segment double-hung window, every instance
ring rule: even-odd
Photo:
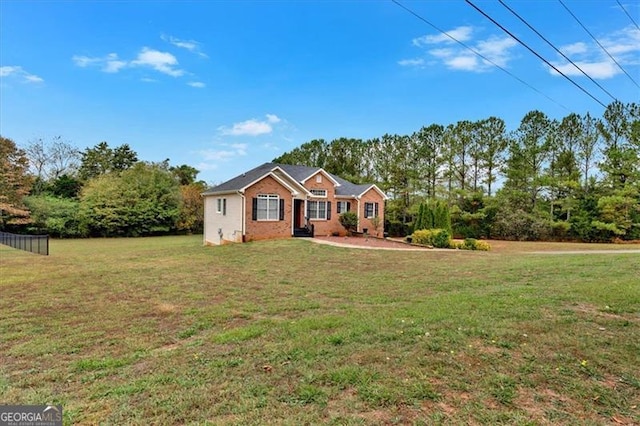
[[[337,213],[339,214],[344,213],[350,211],[350,202],[346,201],[338,201],[337,204]]]
[[[222,215],[226,215],[226,198],[218,198],[217,201],[217,207],[216,211],[217,213],[221,213]]]
[[[379,210],[378,203],[365,202],[364,207],[364,217],[367,218],[372,218],[378,216],[379,212]]]
[[[279,206],[280,204],[278,195],[270,194],[257,194],[256,211],[256,219],[260,221],[274,221],[279,220],[280,215],[279,212]]]
[[[313,220],[327,220],[331,218],[331,202],[323,201],[307,201],[307,213],[308,219]]]

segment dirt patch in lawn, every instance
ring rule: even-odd
[[[313,238],[315,242],[347,247],[377,249],[400,250],[431,250],[427,248],[419,246],[412,245],[399,241],[387,239],[371,237],[346,237],[322,236]]]

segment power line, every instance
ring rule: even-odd
[[[607,90],[590,76],[579,66],[575,63],[569,58],[559,49],[532,26],[523,18],[506,4],[505,4],[503,0],[499,0],[500,4],[508,10],[549,45],[566,60],[572,64],[575,67],[585,76],[592,82],[608,95],[615,101],[618,99],[614,96]]]
[[[616,0],[617,3],[624,12],[635,26],[639,31],[640,29],[640,27],[633,18],[628,12],[625,7],[621,4],[619,0]]]
[[[490,63],[529,88],[569,112],[571,111],[567,107],[545,94],[503,67],[496,63],[465,43],[457,39],[420,15],[402,4],[396,0],[390,0],[404,10],[449,38],[475,54],[486,62]]]
[[[606,108],[606,105],[573,80],[544,58],[540,55],[538,53],[500,24],[469,0],[465,0],[466,2],[484,16],[501,29],[519,43],[526,48],[537,57],[551,67],[583,92],[590,97],[604,108]]]
[[[565,4],[562,0],[558,0],[559,2],[566,10],[578,23],[591,37],[598,45],[609,57],[627,76],[636,86],[636,87],[640,88],[640,86],[622,66],[618,62],[607,50],[588,29],[584,25],[576,16]]]

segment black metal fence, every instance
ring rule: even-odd
[[[18,249],[38,254],[45,255],[49,254],[49,235],[22,235],[3,232],[0,232],[0,244],[6,245]]]

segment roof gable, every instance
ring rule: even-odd
[[[314,167],[273,163],[265,163],[259,166],[233,178],[202,193],[203,196],[243,191],[248,187],[259,181],[266,176],[270,175],[293,192],[296,192],[294,187],[298,187],[302,193],[309,193],[303,185],[308,179],[320,172],[330,180],[336,188],[336,196],[344,196],[359,197],[373,187],[386,199],[387,197],[375,184],[366,184],[362,185],[354,184],[348,181],[330,173],[319,167]]]

